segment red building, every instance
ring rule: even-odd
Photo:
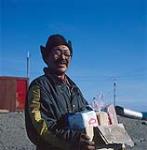
[[[28,86],[28,78],[18,77],[11,77],[1,76],[0,79],[0,110],[5,111],[15,112],[16,111],[22,111],[24,110],[25,102]]]

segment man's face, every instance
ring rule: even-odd
[[[68,47],[64,45],[61,45],[54,47],[49,54],[47,59],[48,67],[52,72],[61,75],[59,74],[64,74],[68,67],[69,63],[71,59],[71,55],[70,51]]]

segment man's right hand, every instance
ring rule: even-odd
[[[80,137],[80,143],[79,150],[95,150],[96,148],[95,147],[95,143],[92,141],[90,141],[90,137],[87,135],[83,133],[82,133]]]

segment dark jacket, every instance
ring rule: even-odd
[[[79,89],[75,84],[70,78],[66,76],[68,83],[65,83],[60,80],[54,75],[43,75],[32,82],[29,88],[28,94],[26,102],[25,112],[26,126],[27,133],[30,139],[33,143],[37,145],[38,149],[46,150],[47,149],[51,149],[56,150],[54,149],[63,150],[70,149],[70,150],[74,147],[78,147],[79,138],[81,133],[78,131],[76,131],[69,129],[66,120],[66,115],[70,113],[80,112],[80,111],[84,110],[87,104],[88,104],[84,98],[83,97]]]

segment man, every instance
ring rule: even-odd
[[[94,150],[95,148],[94,143],[89,140],[90,139],[84,132],[78,131],[73,130],[68,128],[67,120],[66,116],[70,113],[80,112],[85,109],[88,104],[82,95],[79,89],[76,85],[65,73],[68,68],[70,62],[73,54],[71,42],[66,40],[62,35],[56,34],[49,37],[45,47],[41,46],[41,51],[43,59],[47,66],[44,70],[45,74],[32,81],[31,85],[30,85],[26,102],[25,112],[26,126],[27,133],[31,141],[37,146],[37,150],[68,150],[72,149],[77,150]]]

